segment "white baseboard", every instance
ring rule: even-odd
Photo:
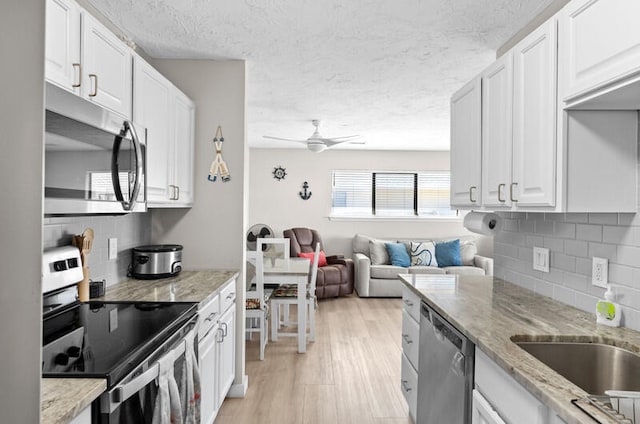
[[[227,394],[227,397],[232,398],[244,398],[246,394],[248,387],[248,375],[243,375],[242,383],[238,384],[233,384],[230,388]]]

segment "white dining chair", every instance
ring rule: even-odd
[[[256,242],[256,251],[261,251],[263,254],[264,260],[271,260],[273,264],[277,260],[282,260],[283,265],[287,267],[290,256],[290,240],[287,238],[258,238]]]
[[[297,305],[297,300],[298,290],[297,285],[284,285],[274,290],[271,296],[270,301],[273,314],[271,321],[271,336],[273,341],[277,341],[279,336],[286,336],[297,337],[297,332],[281,332],[280,328],[282,324],[290,325],[286,316],[284,321],[280,321],[280,306],[287,308],[291,305]],[[309,341],[315,341],[315,312],[317,305],[317,299],[315,294],[316,288],[316,282],[320,249],[320,244],[317,242],[313,261],[311,265],[311,270],[306,290],[306,305],[305,309],[296,313],[307,313],[309,326]]]
[[[255,267],[255,277],[250,287],[246,292],[245,308],[246,318],[246,333],[251,338],[252,333],[259,333],[259,346],[260,350],[259,355],[260,360],[264,360],[264,354],[268,339],[268,328],[269,306],[268,297],[265,293],[264,284],[264,264],[263,253],[260,249],[253,252],[247,252],[247,260]]]

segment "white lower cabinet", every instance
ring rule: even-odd
[[[402,355],[401,372],[401,389],[409,408],[409,413],[410,417],[414,423],[416,422],[417,404],[418,376],[419,350],[419,335],[420,299],[408,287],[403,287],[403,297],[402,347],[403,351]]]
[[[478,390],[474,389],[473,391],[472,410],[472,424],[506,424],[490,404],[482,395]]]
[[[71,424],[91,424],[92,420],[91,413],[91,405],[89,405],[68,423]]]
[[[201,423],[206,424],[213,423],[235,377],[235,279],[225,285],[210,301],[200,307],[199,342],[198,346],[199,354],[199,362],[201,378]]]

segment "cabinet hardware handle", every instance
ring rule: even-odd
[[[98,92],[98,78],[96,74],[89,74],[89,78],[93,80],[93,86],[94,88],[93,92],[89,94],[90,97],[94,97],[97,96]]]
[[[405,391],[405,392],[409,392],[413,389],[412,388],[408,386],[408,381],[406,380],[402,380],[402,386]]]
[[[226,298],[227,299],[231,299],[235,297],[235,292],[233,292],[229,294]]]
[[[214,319],[217,314],[217,313],[214,312],[210,314],[205,320],[205,322],[208,321],[213,321],[213,317]]]
[[[220,338],[215,341],[218,343],[222,343],[224,339],[224,334],[222,333]],[[216,330],[220,335],[220,332],[224,331],[220,327]]]
[[[223,333],[223,338],[227,336],[228,334],[228,327],[227,323],[223,322],[220,324],[224,326]]]
[[[175,186],[176,190],[176,196],[175,200],[179,200],[180,194],[180,188],[179,186]]]
[[[403,338],[407,344],[412,344],[413,342],[409,336],[410,335],[404,334],[403,333]]]
[[[77,75],[77,82],[72,84],[72,87],[76,88],[81,86],[82,76],[82,71],[81,64],[79,63],[73,63],[72,66],[76,69],[78,70]]]
[[[514,183],[516,182],[512,183],[511,182],[510,189],[510,200],[515,203],[519,202],[517,201],[519,200],[515,199],[513,195],[514,191],[514,186],[516,186],[517,188],[518,183]]]
[[[474,203],[478,202],[476,201],[478,200],[473,198],[473,194],[474,190],[477,190],[477,187],[475,186],[471,186],[469,189],[469,196],[470,202]]]
[[[414,303],[407,299],[405,301],[404,299],[404,303],[408,306],[411,307],[415,304]]]
[[[499,184],[498,187],[498,201],[502,203],[503,203],[506,201],[503,197],[502,199],[502,190],[505,186],[506,188],[506,184]]]

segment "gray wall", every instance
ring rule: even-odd
[[[635,214],[555,214],[533,213],[502,213],[504,220],[503,230],[494,238],[495,268],[496,276],[583,310],[594,313],[597,300],[603,297],[604,290],[591,284],[592,256],[609,259],[609,281],[616,285],[617,302],[623,305],[623,325],[640,331],[640,217]],[[550,273],[544,273],[533,269],[533,246],[550,248]]]
[[[0,138],[0,189],[2,197],[0,204],[0,255],[3,264],[0,288],[0,357],[2,361],[0,367],[0,421],[8,423],[38,423],[40,411],[41,294],[41,275],[43,148],[44,46],[44,22],[45,0],[3,1],[0,17],[0,54],[2,58],[0,69],[0,127],[2,131]]]
[[[151,214],[148,212],[114,216],[62,217],[56,218],[45,218],[43,230],[43,248],[46,249],[59,246],[70,245],[72,236],[76,234],[81,234],[87,228],[92,228],[95,234],[95,238],[92,249],[88,256],[89,275],[92,280],[106,280],[107,285],[112,285],[125,279],[130,261],[132,248],[140,245],[149,244],[151,236]],[[118,250],[118,256],[116,260],[108,260],[108,238],[117,238]]]

